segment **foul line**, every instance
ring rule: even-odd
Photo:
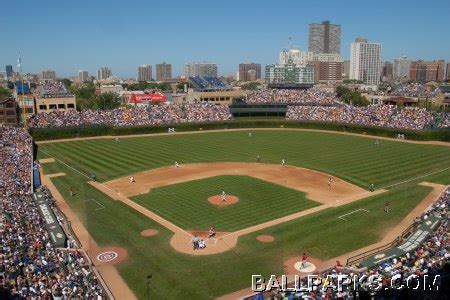
[[[355,210],[346,214],[339,216],[338,218],[343,220],[346,221],[348,220],[343,217],[357,212],[360,211],[370,212],[369,210],[363,209],[358,209],[356,210]]]
[[[393,184],[383,187],[382,188],[384,189],[399,185],[409,182],[419,179],[427,177],[431,175],[433,175],[447,170],[450,169],[450,167],[449,167],[433,172],[420,176],[404,181]]]
[[[104,206],[100,203],[94,199],[90,198],[92,199],[88,199],[83,202],[86,202],[91,201],[96,203],[99,207],[93,210],[98,210],[103,209],[106,207]]]
[[[71,169],[85,177],[89,179],[90,180],[92,180],[92,178],[88,175],[80,171],[66,163],[60,159],[58,159],[51,155],[49,153],[42,150],[38,150],[40,151],[47,155],[51,157],[57,162],[58,162]],[[102,183],[98,182],[100,184],[105,187],[105,188],[114,192],[119,195],[118,191],[112,189],[106,185]]]

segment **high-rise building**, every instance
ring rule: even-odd
[[[239,64],[239,81],[253,81],[257,80],[261,78],[261,64],[253,63],[243,63]]]
[[[349,79],[350,71],[350,60],[347,60],[343,62],[343,75],[342,73],[343,79]]]
[[[316,54],[325,53],[329,53],[340,54],[341,27],[340,25],[332,24],[328,21],[323,21],[321,24],[315,23],[309,25],[309,44],[308,51]]]
[[[431,81],[444,81],[445,64],[444,60],[425,61],[419,60],[419,61],[415,61],[411,63],[410,72],[410,80],[424,83]]]
[[[450,62],[447,62],[446,73],[446,79],[449,80],[450,80]]]
[[[12,65],[6,65],[6,76],[7,78],[11,78],[13,74],[13,69]]]
[[[85,82],[89,81],[89,76],[88,71],[83,70],[79,70],[78,75],[78,80],[81,82]]]
[[[184,73],[186,77],[201,76],[217,77],[218,72],[217,69],[217,64],[213,63],[203,62],[191,62],[193,63],[189,63],[185,64],[184,69]]]
[[[411,60],[410,60],[405,56],[401,56],[400,58],[396,59],[394,59],[393,72],[393,77],[396,79],[409,79],[410,75]]]
[[[366,84],[371,85],[377,85],[380,83],[381,65],[381,50],[382,46],[378,43],[369,43],[367,39],[361,38],[357,38],[354,43],[351,44],[350,61],[350,79],[359,80]]]
[[[112,76],[112,72],[110,68],[106,67],[101,67],[103,68],[98,69],[97,74],[97,79],[99,80],[103,80],[107,79]]]
[[[172,65],[164,62],[160,64],[156,64],[156,80],[159,81],[167,80],[172,78]]]
[[[342,82],[343,62],[339,54],[314,54],[312,63],[314,67],[315,83],[338,83]]]
[[[55,81],[56,79],[56,72],[53,70],[45,70],[41,72],[41,80],[44,81]]]
[[[307,52],[299,51],[301,50],[294,48],[290,48],[292,49],[284,49],[279,55],[279,65],[283,65],[287,64],[289,60],[292,60],[293,64],[301,66],[305,66],[308,62],[313,60],[313,52]]]
[[[142,65],[138,67],[138,81],[151,81],[152,79],[152,66],[150,65]]]
[[[381,75],[382,81],[387,81],[392,79],[393,77],[393,64],[390,62],[384,62],[382,68],[382,73]]]

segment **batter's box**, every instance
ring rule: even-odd
[[[88,203],[94,203],[95,207],[93,210],[96,210],[94,211],[100,210],[105,208],[106,207],[94,199],[90,198],[92,199],[88,199],[83,202]]]

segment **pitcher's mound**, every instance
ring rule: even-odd
[[[158,230],[152,229],[146,229],[148,230],[144,230],[140,233],[141,235],[142,236],[147,237],[156,236],[154,235],[158,234]]]
[[[234,204],[238,202],[239,200],[239,198],[235,196],[231,195],[227,195],[225,201],[222,200],[222,196],[220,195],[216,195],[208,198],[208,201],[212,204],[218,206],[226,206]]]
[[[259,241],[265,243],[269,243],[274,241],[276,239],[273,236],[269,235],[259,235],[255,238]]]

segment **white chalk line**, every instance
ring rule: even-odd
[[[418,179],[424,178],[447,170],[450,169],[450,167],[449,167],[433,172],[423,175],[410,179],[400,182],[383,187],[382,188],[382,189],[386,189],[392,187],[406,183],[417,180]]]
[[[98,210],[103,209],[106,207],[94,199],[90,198],[92,199],[88,199],[83,202],[86,202],[91,201],[96,203],[99,207],[94,210]]]
[[[348,220],[343,217],[354,213],[355,213],[359,211],[370,212],[369,210],[363,209],[359,209],[355,210],[340,216],[338,218],[343,220],[346,221]]]

